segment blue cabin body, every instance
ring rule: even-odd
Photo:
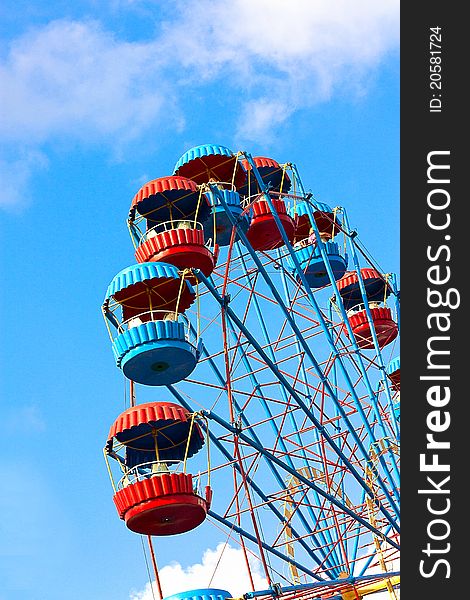
[[[138,383],[151,386],[160,386],[172,384],[185,379],[195,368],[201,352],[202,341],[195,346],[187,339],[185,323],[163,319],[162,321],[150,321],[130,328],[117,336],[113,343],[113,350],[117,366],[121,368],[126,377]]]
[[[311,244],[293,248],[302,269],[307,282],[310,288],[319,288],[331,283],[324,260],[321,254],[319,245]],[[326,253],[335,280],[340,279],[346,272],[348,261],[347,255],[342,255],[336,242],[329,241],[327,242],[320,242]],[[293,261],[289,260],[290,267],[295,271]],[[297,280],[300,281],[300,275],[296,274]]]
[[[211,213],[203,223],[205,237],[206,241],[212,238],[213,243],[217,243],[220,246],[226,246],[230,244],[233,226],[229,216],[216,194],[207,191],[206,195],[212,208]],[[222,196],[226,204],[229,211],[238,222],[237,226],[246,232],[249,225],[249,220],[246,215],[242,216],[243,209],[240,203],[240,196],[238,192],[224,189],[220,189],[219,192]],[[237,235],[235,239],[239,239]]]
[[[202,588],[200,589],[196,589],[184,592],[177,593],[167,597],[163,600],[226,600],[232,596],[228,591],[219,589],[211,588]]]

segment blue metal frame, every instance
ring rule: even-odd
[[[336,396],[323,372],[293,319],[286,308],[280,295],[267,274],[261,262],[242,231],[238,231],[241,240],[251,255],[260,273],[272,292],[273,296],[289,322],[293,331],[297,335],[302,347],[312,364],[325,387],[337,406],[342,417],[350,427],[350,431],[365,460],[370,464],[370,458],[360,439],[342,407],[338,402]],[[289,252],[308,295],[317,313],[318,319],[333,353],[337,355],[338,353],[322,314],[311,291],[306,282],[302,271],[268,193],[264,194],[270,206],[275,220]],[[331,445],[332,441],[323,427],[320,425],[293,389],[288,386],[289,391],[306,414],[325,436]],[[359,412],[368,426],[368,424],[353,385],[343,364],[339,362],[349,390]],[[377,479],[383,492],[396,512],[399,512],[395,500],[391,495],[379,473],[376,473]],[[362,479],[353,466],[345,459],[348,466],[360,485],[364,486]],[[214,287],[210,290],[222,306],[226,300],[221,299]],[[197,276],[207,287],[211,286],[210,282],[199,272]],[[333,442],[332,446],[340,457],[344,460],[344,455]],[[388,472],[388,467],[382,458],[381,462],[385,472]],[[217,186],[211,186],[212,192],[217,193]],[[226,208],[223,198],[219,195],[220,202]],[[375,439],[373,434],[369,427],[371,438]],[[374,465],[369,465],[371,469],[375,470]],[[261,178],[258,183],[263,186]],[[234,227],[237,223],[232,220]],[[274,366],[275,374],[278,369]],[[243,326],[245,336],[247,333]],[[391,521],[396,524],[393,517]],[[388,514],[387,519],[392,517]],[[388,473],[390,479],[392,474]]]

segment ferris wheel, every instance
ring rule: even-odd
[[[110,281],[102,308],[117,366],[129,381],[129,407],[112,422],[104,451],[118,514],[130,531],[147,537],[151,549],[152,536],[188,535],[205,521],[223,528],[245,553],[247,569],[257,560],[268,586],[264,590],[247,589],[244,597],[359,598],[380,590],[394,600],[399,596],[399,424],[400,420],[399,299],[397,276],[381,269],[350,226],[347,207],[330,207],[306,191],[297,166],[216,145],[192,147],[176,163],[173,174],[152,180],[138,191],[131,204],[127,222],[137,261],[122,270]],[[230,597],[230,591],[206,589],[177,594],[177,600],[199,597],[220,600]]]

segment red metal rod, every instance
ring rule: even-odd
[[[163,600],[163,596],[158,570],[157,564],[154,551],[152,542],[151,537],[149,534],[147,537],[152,563],[154,569],[155,579],[159,596],[159,600]]]

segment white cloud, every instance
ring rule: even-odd
[[[240,146],[245,141],[251,141],[263,139],[267,142],[271,142],[271,135],[274,135],[275,127],[288,119],[294,110],[283,102],[278,99],[260,98],[262,99],[253,100],[246,103],[239,121],[237,135],[240,141]]]
[[[130,136],[140,134],[145,123],[157,119],[162,102],[163,85],[158,94],[153,85],[157,67],[153,44],[128,43],[117,40],[111,33],[104,31],[96,22],[78,22],[62,20],[49,23],[46,27],[29,32],[14,42],[7,60],[1,69],[2,109],[5,117],[2,121],[0,132],[3,138],[29,144],[46,141],[57,135],[64,135],[77,139],[108,139],[112,135]]]
[[[368,75],[399,42],[399,1],[350,0],[292,0],[288,3],[283,0],[201,0],[197,2],[176,1],[173,19],[160,24],[159,33],[145,41],[124,41],[95,21],[55,20],[44,26],[31,29],[13,41],[8,53],[0,65],[1,135],[9,149],[18,144],[30,154],[44,149],[44,145],[57,139],[109,145],[111,153],[128,140],[142,138],[151,128],[163,123],[179,132],[186,126],[181,106],[189,88],[201,91],[205,86],[218,83],[240,116],[237,123],[232,124],[237,142],[264,141],[297,110],[326,100],[336,93],[355,95],[366,88]],[[18,200],[11,180],[10,190],[1,203],[10,207]],[[20,184],[26,180],[35,163],[30,161],[20,174]]]
[[[177,593],[207,587],[226,590],[231,593],[233,597],[238,597],[251,590],[250,582],[242,549],[235,548],[220,542],[215,549],[207,549],[203,554],[201,562],[185,567],[178,563],[173,563],[158,570],[164,597]],[[249,560],[256,589],[267,589],[268,585],[262,574],[260,562],[250,556]],[[130,600],[153,600],[152,590],[148,582],[143,590],[131,593]],[[154,595],[158,597],[155,588]]]
[[[333,3],[327,0],[293,0],[287,4],[284,0],[235,0],[231,2],[215,2],[206,0],[186,6],[184,18],[166,31],[161,42],[168,53],[200,79],[214,79],[222,76],[232,78],[242,100],[237,135],[240,140],[257,140],[272,132],[273,127],[283,122],[296,110],[326,100],[339,91],[355,94],[364,90],[364,76],[377,65],[390,50],[399,47],[399,0],[386,0],[382,2],[363,0],[352,3],[348,0],[338,0]]]
[[[203,554],[201,562],[185,567],[178,563],[173,563],[165,566],[159,570],[159,574],[164,598],[173,594],[203,588],[214,588],[226,590],[231,593],[233,597],[239,597],[252,589],[246,569],[245,559],[241,548],[236,548],[220,543],[215,550],[207,549]],[[253,557],[249,555],[249,560],[256,590],[263,590],[269,587],[263,575],[260,562]],[[149,582],[142,591],[133,591],[130,595],[130,600],[153,600],[158,597],[156,586],[153,581],[153,594]],[[368,593],[367,598],[371,600],[386,600],[390,598],[387,589],[383,591]],[[367,559],[365,558],[358,561],[354,570],[356,574],[360,573]],[[376,565],[368,569],[365,575],[377,574],[382,572],[381,568]],[[399,571],[399,560],[396,559],[388,565],[389,571]],[[399,592],[397,588],[396,593],[399,599]]]
[[[0,159],[0,179],[1,183],[0,206],[15,210],[28,204],[31,200],[29,181],[33,174],[39,169],[45,168],[48,164],[48,160],[45,154],[37,150],[31,149],[24,149],[16,159],[4,160]]]
[[[385,53],[398,44],[399,30],[399,0],[385,0],[379,3],[369,0],[362,0],[352,3],[348,0],[337,0],[333,3],[328,0],[291,0],[288,4],[283,0],[234,0],[229,3],[224,1],[202,0],[198,3],[184,4],[183,16],[167,27],[162,42],[182,66],[196,67],[199,76],[202,71],[210,75],[228,65],[242,74],[255,74],[258,69],[273,69],[284,72],[287,77],[301,78],[308,77],[314,71],[324,75],[347,65],[368,66],[375,64]]]

